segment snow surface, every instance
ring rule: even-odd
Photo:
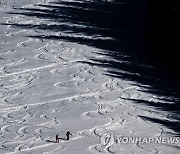
[[[54,24],[48,20],[17,14],[10,14],[6,12],[18,12],[15,8],[19,7],[26,8],[44,8],[36,4],[43,4],[50,5],[51,0],[0,0],[0,92],[0,153],[35,154],[46,154],[50,153],[55,154],[57,153],[66,154],[110,153],[127,154],[133,153],[138,154],[167,154],[171,153],[175,154],[179,154],[179,144],[124,144],[118,142],[118,136],[155,137],[173,137],[173,131],[159,124],[150,122],[142,118],[143,116],[154,117],[166,120],[167,112],[158,112],[152,107],[146,106],[142,104],[134,104],[130,99],[138,99],[155,102],[159,101],[157,96],[142,91],[142,87],[137,86],[134,82],[111,77],[106,74],[108,68],[104,68],[90,65],[83,62],[91,62],[92,58],[106,59],[107,57],[100,54],[102,51],[95,48],[83,45],[59,40],[31,38],[26,36],[38,34],[49,35],[53,32],[34,29],[13,27],[10,23],[19,24],[29,24],[33,23],[40,24]],[[65,139],[65,134],[68,129],[73,134],[68,142]],[[58,132],[61,138],[60,143],[55,143],[55,136]],[[61,35],[74,35],[70,34],[62,33]],[[59,35],[59,31],[53,33]]]

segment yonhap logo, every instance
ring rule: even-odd
[[[152,143],[157,144],[178,144],[179,142],[179,137],[127,137],[119,136],[117,137],[117,141],[118,143],[129,144],[137,144],[139,143],[144,144],[148,144]]]

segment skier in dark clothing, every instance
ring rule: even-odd
[[[60,139],[58,134],[56,134],[56,143],[59,143],[59,139]]]
[[[73,135],[69,132],[71,131],[67,131],[66,135],[67,139],[65,140],[69,140],[70,135]]]

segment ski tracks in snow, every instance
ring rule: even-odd
[[[151,124],[138,116],[140,115],[153,116],[155,114],[140,105],[138,107],[129,101],[129,99],[143,99],[147,94],[139,91],[139,87],[134,85],[130,82],[110,77],[103,74],[106,69],[80,62],[89,61],[93,58],[104,58],[100,55],[96,54],[97,49],[58,40],[50,40],[30,38],[24,36],[40,34],[48,35],[48,32],[28,28],[20,29],[12,26],[15,24],[37,24],[44,23],[49,24],[50,21],[46,21],[35,17],[29,17],[21,15],[10,15],[6,14],[1,20],[4,24],[0,34],[3,38],[0,43],[1,44],[0,53],[0,140],[1,140],[0,153],[58,153],[67,150],[70,145],[84,138],[95,140],[95,144],[90,144],[84,140],[84,145],[87,145],[88,152],[97,153],[117,153],[133,151],[122,145],[117,142],[117,135],[144,135],[148,133],[156,137],[164,132],[163,128]],[[69,128],[74,129],[74,134],[69,142],[61,141],[61,144],[54,144],[54,138],[55,134],[60,132],[62,134]],[[141,145],[135,145],[134,153],[141,151],[144,153],[158,153],[158,149],[153,147],[147,148]],[[35,0],[31,0],[36,3],[50,5],[47,1]],[[2,12],[9,9],[1,5],[0,11]],[[154,99],[148,95],[150,102]],[[0,2],[4,4],[5,0]],[[26,7],[32,7],[32,5],[27,6]]]

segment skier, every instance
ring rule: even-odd
[[[73,134],[70,133],[70,131],[67,131],[66,135],[67,139],[65,140],[69,140],[69,136]]]
[[[59,139],[60,139],[58,134],[56,134],[56,143],[59,143]]]

